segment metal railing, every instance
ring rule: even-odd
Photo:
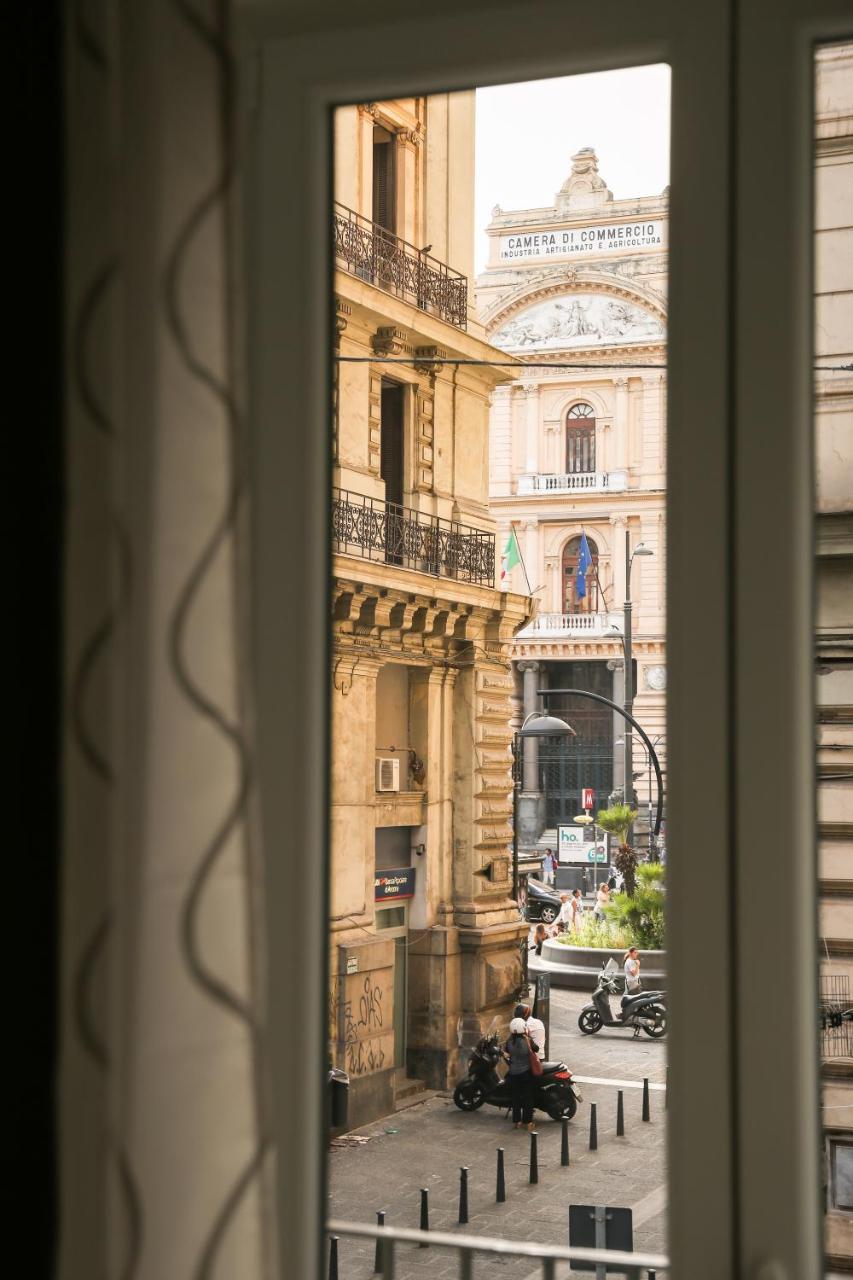
[[[335,552],[412,569],[436,577],[445,577],[469,583],[493,586],[495,578],[495,535],[469,526],[348,491],[332,489],[332,544]]]
[[[468,281],[466,276],[343,205],[336,203],[333,212],[334,250],[336,263],[352,274],[417,306],[420,310],[430,313],[462,330],[467,329]]]
[[[821,1055],[824,1060],[831,1058],[853,1058],[853,1005],[850,998],[849,976],[845,975],[825,975],[820,975],[820,997],[819,1018],[821,1037]]]
[[[626,1252],[618,1250],[558,1246],[436,1231],[426,1231],[331,1220],[326,1224],[329,1237],[349,1236],[372,1239],[381,1242],[379,1253],[382,1280],[394,1280],[398,1244],[454,1250],[459,1255],[459,1280],[472,1280],[474,1254],[480,1253],[506,1259],[527,1259],[541,1263],[542,1280],[555,1280],[557,1262],[584,1263],[618,1269],[629,1280],[649,1280],[662,1276],[669,1268],[668,1257],[659,1254]]]

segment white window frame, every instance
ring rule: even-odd
[[[811,345],[811,207],[812,40],[846,35],[846,0],[653,0],[641,6],[614,0],[527,0],[521,8],[461,0],[414,14],[347,5],[339,27],[321,5],[246,2],[240,9],[246,83],[254,85],[246,114],[247,335],[254,543],[252,609],[260,812],[266,860],[270,1059],[282,1280],[320,1276],[325,1195],[322,1151],[328,803],[328,432],[330,321],[330,108],[335,104],[664,61],[673,69],[668,410],[668,709],[670,845],[669,1248],[676,1280],[818,1280],[821,1264],[816,994],[812,653],[812,586]],[[294,1056],[291,992],[299,974],[301,1050]]]

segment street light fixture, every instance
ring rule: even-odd
[[[515,732],[512,746],[513,756],[513,897],[517,902],[519,889],[518,852],[518,799],[521,777],[521,764],[519,746],[519,739],[544,738],[565,738],[578,735],[568,722],[559,717],[540,711],[532,711],[525,718],[520,729]]]

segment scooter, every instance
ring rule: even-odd
[[[583,1007],[578,1019],[578,1026],[583,1033],[589,1035],[595,1034],[605,1026],[620,1029],[633,1029],[636,1038],[642,1029],[650,1038],[661,1038],[667,1030],[666,993],[662,991],[643,991],[633,994],[625,993],[622,997],[620,1014],[614,1017],[610,1003],[610,996],[618,994],[621,988],[616,962],[611,958],[602,968],[591,1002]]]
[[[487,1103],[508,1110],[512,1104],[506,1079],[498,1074],[497,1067],[503,1056],[503,1051],[496,1032],[491,1032],[480,1040],[469,1058],[468,1074],[455,1088],[453,1098],[455,1105],[463,1111],[474,1111]],[[582,1096],[572,1081],[572,1074],[563,1062],[544,1062],[542,1074],[534,1078],[533,1105],[555,1120],[572,1119]]]

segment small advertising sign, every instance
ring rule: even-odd
[[[608,855],[606,836],[599,835],[598,841],[593,838],[593,827],[591,823],[588,827],[580,826],[559,826],[558,831],[558,859],[560,863],[572,864],[607,863]]]
[[[375,873],[375,902],[381,902],[414,898],[415,890],[415,868],[401,868],[381,871]]]
[[[594,808],[595,804],[595,790],[592,788],[583,788],[582,793],[582,808],[585,810],[590,810]]]

